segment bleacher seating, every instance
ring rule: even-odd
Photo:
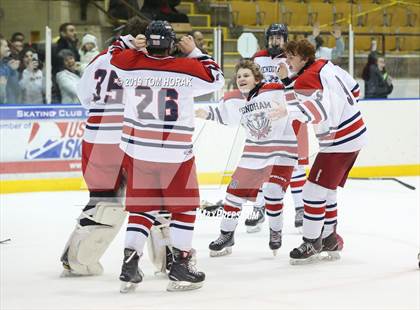
[[[378,39],[378,48],[382,48],[382,41],[384,41],[385,49],[392,52],[411,52],[419,50],[418,37],[406,35],[411,33],[420,34],[420,8],[417,1],[413,0],[407,1],[403,4],[391,5],[391,0],[369,1],[333,1],[327,2],[320,0],[309,0],[305,1],[289,0],[276,1],[272,0],[240,1],[218,0],[217,3],[224,3],[229,6],[233,19],[233,25],[265,29],[270,23],[279,22],[287,24],[291,32],[298,32],[291,35],[291,38],[304,37],[303,33],[311,34],[313,24],[318,23],[322,26],[321,31],[327,32],[332,30],[332,25],[337,22],[343,27],[343,31],[347,32],[348,18],[352,16],[352,22],[357,39],[355,43],[355,50],[364,52],[369,50],[372,38]],[[333,37],[324,36],[325,46],[333,47],[335,43]]]
[[[311,2],[309,6],[309,25],[313,25],[315,23],[319,23],[320,25],[332,23],[333,19],[333,5],[329,3],[319,2],[321,1],[317,1],[315,2]]]
[[[260,16],[261,24],[263,25],[267,25],[278,22],[280,17],[280,7],[278,2],[271,2],[262,0],[256,2]]]
[[[239,25],[257,25],[258,22],[256,13],[257,9],[256,3],[252,1],[229,1],[230,12],[232,16],[234,24]]]

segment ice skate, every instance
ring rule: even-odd
[[[212,217],[214,216],[218,216],[218,214],[222,214],[223,210],[223,200],[220,200],[215,203],[207,202],[209,201],[203,200],[205,201],[201,201],[200,206],[201,209],[203,214],[206,216]]]
[[[343,248],[343,244],[344,244],[342,237],[334,231],[334,232],[325,238],[322,239],[322,247],[321,251],[322,253],[322,257],[321,255],[322,260],[331,260],[329,261],[341,259],[340,258],[340,253]]]
[[[295,223],[294,221],[295,228],[301,229],[303,225],[304,210],[303,207],[300,207],[295,209]]]
[[[210,257],[215,257],[228,255],[232,253],[232,247],[234,244],[234,231],[230,232],[221,231],[221,233],[217,239],[209,244],[210,253]]]
[[[182,251],[176,248],[173,248],[173,262],[170,269],[169,276],[170,281],[166,290],[171,292],[178,291],[186,291],[193,290],[201,288],[205,279],[205,275],[203,272],[197,271],[195,266],[192,261],[192,254],[190,250],[190,252]]]
[[[256,207],[254,206],[253,210],[247,219],[246,218],[245,224],[248,233],[255,233],[261,231],[261,226],[265,219],[265,214],[264,216],[265,208],[263,207]]]
[[[124,251],[124,259],[121,273],[119,277],[121,282],[120,293],[126,293],[133,292],[139,283],[142,282],[144,274],[143,273],[138,266],[139,258],[140,258],[136,251],[132,249],[126,248]]]
[[[273,255],[276,256],[277,254],[278,249],[281,247],[282,243],[282,234],[281,230],[279,231],[275,231],[270,228],[270,237],[269,246],[272,251],[273,251]]]
[[[321,238],[315,239],[308,239],[304,237],[303,240],[304,242],[297,248],[293,249],[290,253],[290,265],[298,265],[309,264],[318,261],[319,255],[321,251],[322,247],[322,243]]]

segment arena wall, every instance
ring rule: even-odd
[[[69,190],[85,189],[80,169],[81,140],[86,112],[81,106],[8,106],[0,107],[0,193],[36,191]],[[369,144],[361,153],[351,173],[351,177],[380,177],[420,175],[420,152],[419,131],[420,99],[392,99],[390,100],[361,100],[359,104],[368,128]],[[212,122],[197,120],[194,138],[196,159],[200,185],[215,185],[226,184],[239,159],[245,135],[242,128],[222,126]],[[318,148],[313,132],[310,130],[310,161],[314,160]],[[198,108],[203,104],[197,104]]]

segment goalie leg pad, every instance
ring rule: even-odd
[[[124,210],[122,205],[117,203],[103,202],[99,202],[96,206],[96,211],[94,215],[90,216],[82,212],[77,225],[70,238],[67,244],[62,259],[67,254],[67,262],[72,272],[77,274],[85,275],[102,273],[102,267],[98,268],[99,260],[102,256],[120,229],[125,220],[127,214]],[[89,218],[92,225],[83,226],[79,224],[81,219]]]
[[[166,273],[167,259],[167,247],[171,248],[170,243],[169,226],[170,220],[164,217],[157,216],[155,225],[151,228],[149,237],[147,242],[149,258],[156,268],[158,273]]]

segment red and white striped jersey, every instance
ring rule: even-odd
[[[254,62],[258,65],[263,75],[266,82],[275,82],[283,84],[286,84],[285,87],[290,87],[291,83],[293,83],[293,75],[288,66],[286,62],[286,58],[282,54],[275,57],[270,56],[267,50],[262,50],[257,52],[253,57]],[[293,124],[294,129],[296,134],[299,138],[298,140],[299,146],[299,164],[308,164],[308,137],[307,126],[295,120]],[[284,63],[288,69],[288,79],[284,80],[280,80],[277,75],[278,68],[281,63]]]
[[[146,161],[158,162],[177,163],[186,161],[193,157],[192,142],[192,137],[194,130],[194,97],[218,90],[224,86],[224,79],[222,71],[210,56],[203,54],[196,49],[191,55],[198,56],[193,58],[155,57],[133,50],[125,50],[113,56],[111,62],[119,77],[124,90],[124,120],[120,146],[125,153],[134,158]]]
[[[278,104],[285,104],[278,101],[283,95],[283,85],[276,83],[267,83],[253,90],[248,98],[243,97],[239,90],[226,93],[224,97],[217,107],[208,107],[209,115],[209,119],[217,121],[222,124],[229,125],[242,125],[246,133],[246,139],[244,149],[238,167],[250,169],[260,169],[272,165],[276,165],[295,166],[298,158],[298,152],[296,135],[292,126],[292,119],[285,118],[280,120],[272,121],[267,114]]]
[[[359,91],[359,87],[357,83],[347,72],[325,60],[317,60],[302,71],[295,81],[293,90],[291,89],[284,92],[285,100],[288,106],[289,117],[295,118],[302,122],[312,123],[317,137],[319,141],[320,152],[330,153],[337,152],[352,152],[360,150],[366,143],[366,128],[362,118],[361,113],[357,105],[357,98]]]
[[[267,50],[262,50],[258,52],[253,56],[253,61],[259,66],[260,70],[264,77],[264,82],[269,82],[281,83],[281,80],[278,78],[277,73],[280,63],[286,63],[286,59],[284,56],[280,55],[274,57],[270,56]],[[292,75],[289,69],[289,77]],[[286,68],[289,68],[288,64]]]
[[[91,143],[112,144],[120,144],[124,110],[122,97],[123,93],[122,87],[118,83],[118,77],[115,71],[111,67],[110,62],[113,52],[135,47],[129,42],[134,38],[130,35],[121,37],[110,45],[110,46],[99,54],[86,68],[77,88],[77,94],[82,105],[89,110],[88,117],[85,129],[84,140]]]

